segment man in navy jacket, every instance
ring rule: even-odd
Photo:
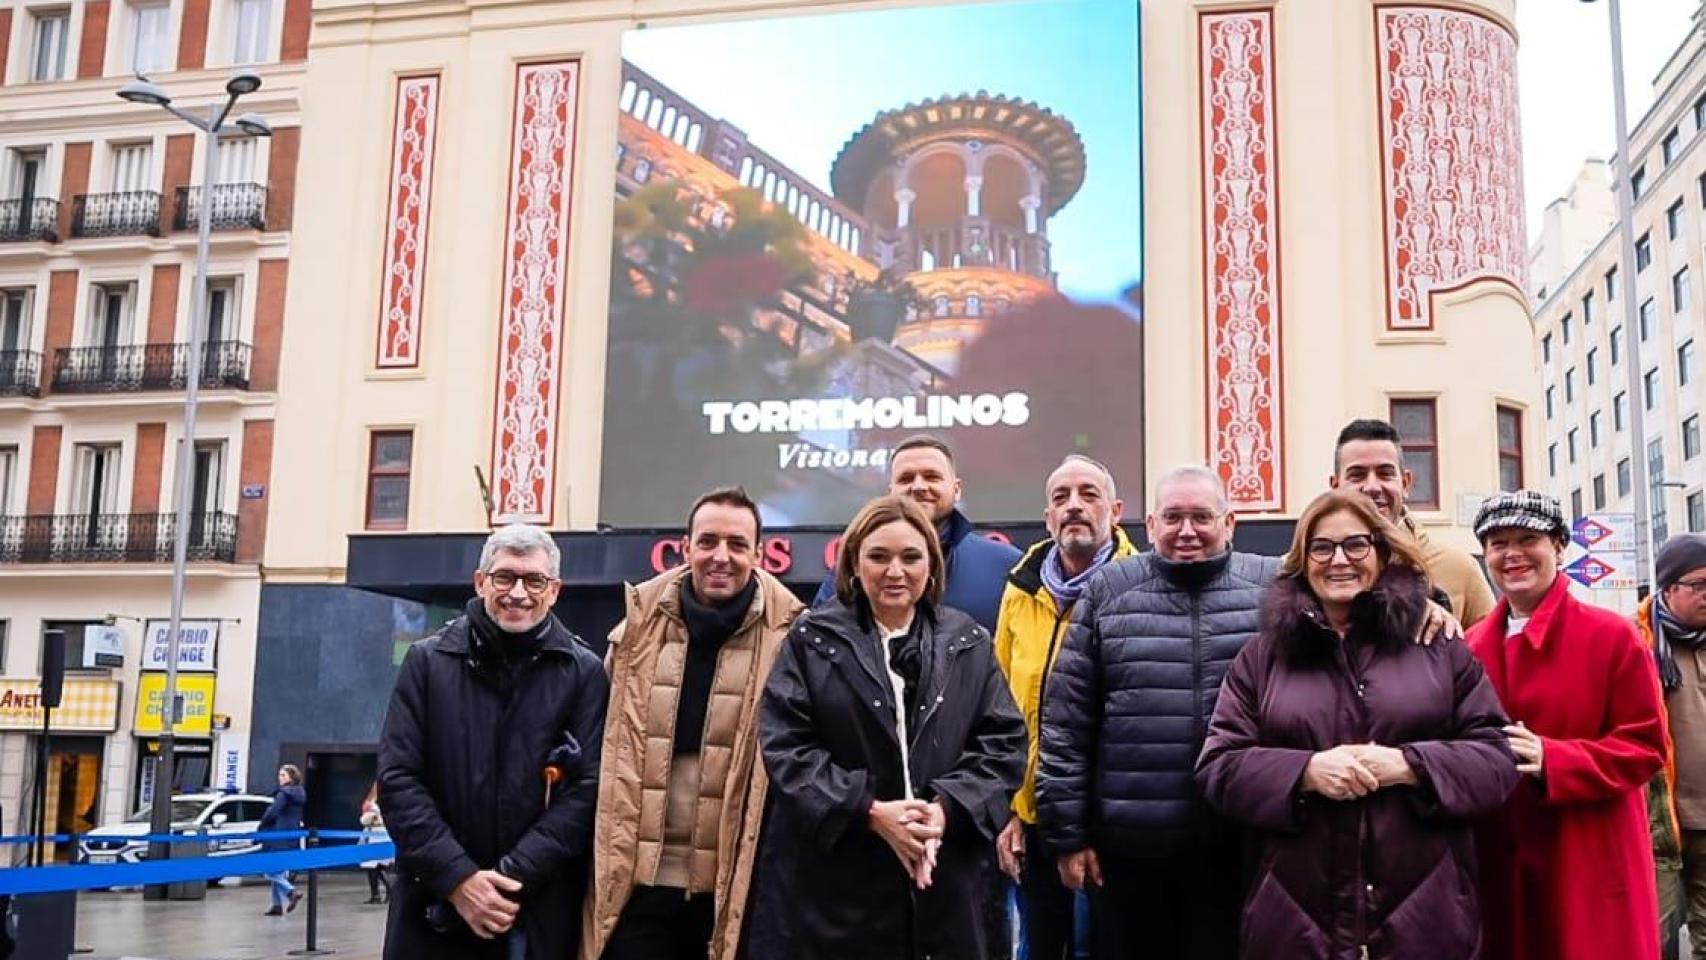
[[[958,506],[964,485],[956,473],[952,452],[945,442],[929,435],[914,435],[897,444],[889,460],[890,493],[910,497],[931,515],[940,538],[947,570],[942,604],[964,611],[993,636],[1007,573],[1019,561],[1021,554],[1015,547],[978,535]],[[833,571],[821,586],[814,600],[814,607],[834,595]]]

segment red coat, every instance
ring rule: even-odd
[[[1644,790],[1662,765],[1666,737],[1655,665],[1628,622],[1613,612],[1582,603],[1571,596],[1562,573],[1520,636],[1505,639],[1509,605],[1505,599],[1466,636],[1514,722],[1521,721],[1543,738],[1543,780],[1525,776],[1505,808],[1484,821],[1478,832],[1488,960],[1655,960],[1658,956],[1656,889]]]

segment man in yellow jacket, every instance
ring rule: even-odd
[[[1077,454],[1068,456],[1046,480],[1044,520],[1052,539],[1034,544],[1010,573],[1002,595],[995,638],[996,655],[1028,726],[1030,741],[1024,782],[1013,802],[1013,816],[996,841],[999,865],[1019,886],[1027,960],[1060,960],[1073,956],[1074,894],[1060,882],[1054,854],[1044,849],[1036,827],[1035,785],[1041,705],[1048,678],[1070,622],[1072,608],[1089,579],[1107,563],[1139,552],[1118,524],[1123,513],[1113,477],[1101,463]]]

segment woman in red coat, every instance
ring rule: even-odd
[[[1491,497],[1479,510],[1474,524],[1494,584],[1504,595],[1491,614],[1468,633],[1470,647],[1483,664],[1514,724],[1505,729],[1524,778],[1503,810],[1488,818],[1478,832],[1482,867],[1481,888],[1490,960],[1657,960],[1656,894],[1644,789],[1662,765],[1665,733],[1656,671],[1630,624],[1615,613],[1576,601],[1559,567],[1569,533],[1557,499],[1530,490]]]

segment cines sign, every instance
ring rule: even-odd
[[[842,537],[838,534],[780,535],[762,538],[758,553],[760,568],[777,577],[785,577],[800,572],[795,570],[796,540],[806,551],[800,558],[811,565],[811,575],[824,576],[834,569]],[[652,543],[649,554],[650,567],[654,574],[660,574],[685,562],[681,538],[659,538]],[[988,531],[980,534],[1001,543],[1012,543],[1012,538],[1002,531]]]

